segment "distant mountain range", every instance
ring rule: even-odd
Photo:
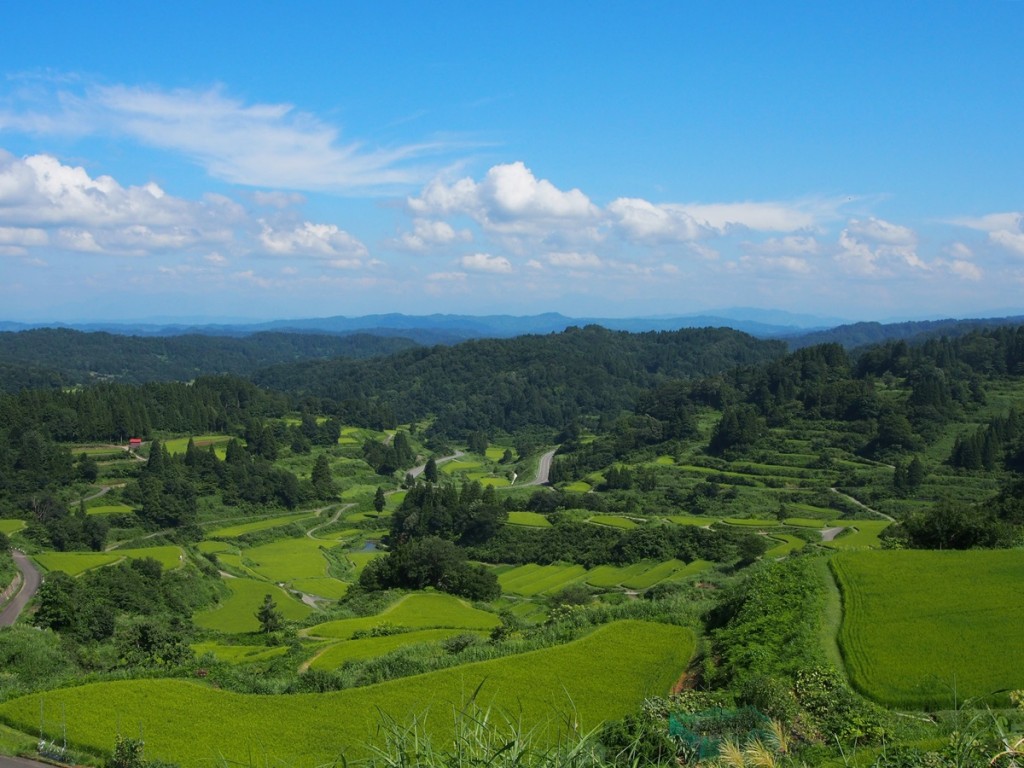
[[[959,335],[977,328],[1024,323],[1024,315],[993,318],[927,320],[892,323],[866,322],[849,323],[839,319],[774,310],[730,308],[710,313],[660,317],[618,318],[576,318],[554,313],[525,316],[437,314],[418,316],[395,313],[350,317],[302,318],[253,323],[102,322],[34,324],[0,321],[0,331],[14,332],[40,328],[63,328],[86,332],[103,332],[124,336],[149,337],[173,337],[187,335],[243,338],[267,332],[340,336],[359,334],[407,339],[420,345],[453,344],[476,338],[510,338],[523,335],[559,333],[570,327],[597,325],[612,330],[634,332],[671,331],[689,328],[726,327],[761,338],[786,340],[792,349],[827,342],[838,343],[848,348],[894,339],[909,339],[923,335]]]
[[[122,335],[143,336],[175,336],[189,334],[238,337],[269,331],[344,335],[358,333],[409,338],[421,344],[453,343],[474,338],[508,338],[528,334],[558,333],[572,326],[599,325],[608,329],[635,332],[676,330],[684,328],[727,327],[764,338],[774,338],[796,335],[812,330],[824,330],[840,324],[841,320],[779,311],[736,308],[713,313],[641,318],[577,318],[551,313],[529,316],[498,315],[482,316],[439,314],[416,316],[395,313],[364,316],[290,319],[256,323],[165,323],[145,322],[133,323],[107,322],[31,324],[0,321],[0,331],[18,331],[44,327],[57,327],[89,332],[100,331]]]

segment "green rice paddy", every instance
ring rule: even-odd
[[[830,542],[824,542],[825,546],[840,550],[880,548],[881,544],[880,533],[892,523],[884,520],[839,520],[831,522],[829,526],[848,526],[851,530],[838,536]]]
[[[405,724],[413,715],[426,716],[428,728],[438,731],[450,729],[452,713],[481,685],[478,701],[538,729],[540,734],[553,741],[568,723],[586,733],[603,722],[633,713],[647,696],[664,694],[686,666],[696,643],[690,630],[674,626],[626,620],[601,627],[584,638],[565,645],[365,687],[329,693],[268,696],[237,694],[182,680],[137,680],[97,683],[23,697],[0,704],[0,720],[34,735],[42,728],[44,737],[59,738],[65,725],[69,744],[98,754],[110,752],[117,732],[145,733],[147,758],[176,762],[184,768],[207,768],[211,763],[281,765],[305,768],[365,757],[384,712]]]
[[[547,517],[539,513],[526,511],[513,511],[508,513],[508,524],[530,527],[550,527],[551,524]]]
[[[180,566],[184,557],[184,551],[178,546],[160,546],[148,548],[113,550],[109,552],[62,552],[42,553],[34,556],[35,561],[47,571],[62,571],[73,576],[94,568],[112,564],[126,558],[132,559],[151,558],[157,560],[166,571]]]
[[[623,529],[631,529],[637,527],[637,522],[631,519],[625,517],[614,515],[594,515],[588,519],[588,522]]]
[[[322,578],[297,578],[290,581],[291,588],[303,593],[333,600],[337,600],[347,594],[350,584],[344,581],[328,577]]]
[[[985,697],[996,691],[1024,687],[1024,669],[1019,661],[1024,657],[1024,603],[1019,598],[1019,587],[1024,581],[1024,552],[1017,550],[977,550],[969,551],[869,551],[839,554],[830,561],[843,595],[844,615],[839,641],[850,679],[859,690],[880,702],[899,707],[950,708],[970,697]]]
[[[327,576],[327,560],[324,552],[325,546],[323,541],[306,537],[279,540],[243,550],[243,556],[246,566],[262,577],[274,582],[284,583],[296,579],[321,578]]]
[[[247,534],[262,531],[295,523],[307,522],[315,518],[315,515],[301,514],[289,515],[265,519],[218,528],[205,534],[211,538],[233,538]]]
[[[9,535],[13,534],[23,529],[26,525],[25,521],[18,519],[0,519],[0,532]]]
[[[292,597],[286,592],[273,584],[252,579],[234,578],[224,580],[231,591],[231,596],[217,607],[197,613],[193,618],[197,626],[226,633],[256,632],[259,628],[259,623],[255,616],[267,593],[271,595],[284,617],[289,620],[300,620],[306,617],[312,609]]]
[[[343,641],[332,645],[316,656],[310,664],[310,668],[334,670],[349,661],[371,658],[414,644],[440,641],[458,634],[463,634],[467,630],[457,629],[427,629],[377,637],[368,637]]]
[[[451,628],[471,630],[489,630],[499,623],[498,615],[474,608],[468,602],[446,594],[425,592],[409,594],[381,613],[373,616],[338,620],[319,624],[302,631],[302,635],[350,639],[355,632],[386,624],[414,629],[435,628]]]
[[[123,514],[133,513],[133,508],[127,505],[121,504],[107,504],[87,507],[86,511],[88,515]]]

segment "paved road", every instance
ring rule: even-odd
[[[435,465],[440,465],[446,462],[457,459],[464,455],[464,452],[460,450],[456,450],[456,452],[452,455],[435,459]],[[426,465],[425,463],[410,470],[408,474],[412,477],[415,478],[422,474],[425,469]]]
[[[0,755],[0,768],[52,768],[52,764],[43,763],[18,757],[4,756]]]
[[[0,613],[0,627],[10,626],[14,624],[24,607],[35,594],[41,583],[41,576],[38,570],[27,556],[17,550],[11,550],[16,565],[22,573],[23,583],[20,590]]]
[[[551,450],[541,455],[539,460],[537,473],[535,478],[531,481],[526,482],[521,485],[529,486],[547,485],[549,481],[550,471],[552,463],[556,450]]]

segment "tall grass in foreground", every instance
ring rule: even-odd
[[[463,768],[486,766],[493,768],[619,768],[624,764],[605,754],[596,731],[580,732],[573,716],[568,716],[560,736],[552,742],[549,733],[540,739],[537,731],[527,727],[522,720],[506,713],[479,706],[476,702],[479,687],[465,706],[454,712],[454,720],[450,738],[438,739],[435,730],[429,732],[423,719],[417,717],[404,723],[384,716],[378,729],[379,746],[375,746],[371,756],[358,764],[370,768]]]

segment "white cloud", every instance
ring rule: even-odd
[[[467,215],[486,230],[516,235],[544,235],[571,226],[577,228],[598,220],[599,210],[578,188],[563,192],[547,180],[539,179],[521,162],[493,166],[479,184],[470,178],[464,178],[450,184],[437,178],[425,188],[420,196],[408,198],[407,205],[415,215],[425,216]]]
[[[748,243],[747,247],[751,250],[761,254],[772,256],[806,256],[819,254],[822,250],[819,243],[814,237],[794,236],[789,236],[781,238],[770,238],[757,243]]]
[[[466,280],[467,276],[465,272],[439,272],[429,274],[426,279],[429,281],[440,282],[448,281],[449,282],[462,282]]]
[[[948,268],[951,273],[967,280],[976,281],[980,281],[983,275],[979,267],[969,261],[961,260],[954,260],[948,264]]]
[[[353,259],[359,259],[367,255],[367,250],[364,244],[348,233],[331,224],[318,224],[308,221],[289,230],[276,230],[265,221],[261,221],[262,229],[259,239],[266,251],[274,255],[288,255],[339,258],[347,262]]]
[[[917,235],[909,228],[872,217],[865,220],[857,220],[853,219],[848,222],[846,230],[848,233],[862,241],[871,241],[875,243],[897,246],[916,246]]]
[[[284,209],[300,205],[305,202],[305,196],[301,194],[293,192],[271,191],[253,191],[248,195],[257,206]]]
[[[51,230],[47,242],[38,236],[25,246],[42,247],[51,243],[62,249],[83,252],[140,253],[171,248],[178,249],[230,240],[232,236],[230,226],[245,219],[242,207],[222,196],[210,195],[198,203],[168,195],[157,184],[124,187],[109,176],[92,177],[81,167],[65,165],[50,155],[35,155],[19,160],[0,149],[0,225],[11,224],[13,229]]]
[[[917,234],[909,228],[872,217],[866,220],[851,220],[839,235],[839,250],[835,260],[851,273],[867,276],[891,276],[895,269],[906,266],[919,270],[928,270],[929,266],[916,254]]]
[[[1022,227],[1022,214],[1018,212],[1000,212],[978,217],[965,217],[951,220],[951,223],[984,232],[1007,231],[1020,231]]]
[[[1018,256],[1024,256],[1024,214],[1017,212],[1003,212],[990,214],[980,217],[954,219],[951,223],[987,233],[989,242]]]
[[[547,262],[552,266],[574,269],[597,269],[602,266],[602,262],[600,258],[592,253],[564,252],[549,253],[546,258]]]
[[[0,253],[8,255],[27,255],[29,247],[46,246],[49,242],[49,237],[46,231],[38,228],[6,227],[0,226]]]
[[[990,232],[988,236],[991,242],[1008,250],[1019,256],[1024,256],[1024,233],[1019,231],[1001,230]]]
[[[287,103],[247,103],[226,93],[224,88],[162,90],[158,88],[121,85],[86,87],[75,91],[66,82],[27,108],[0,111],[0,128],[32,134],[94,135],[127,137],[145,145],[182,154],[203,167],[212,176],[235,184],[289,189],[341,191],[371,191],[420,184],[437,170],[422,164],[423,157],[453,150],[453,145],[433,141],[374,149],[359,141],[342,141],[340,129]]]
[[[400,248],[413,251],[422,251],[432,247],[450,245],[456,242],[467,242],[472,240],[472,233],[467,229],[456,230],[448,222],[418,218],[413,221],[413,231],[401,235],[395,243]]]
[[[618,229],[629,239],[658,242],[695,240],[710,233],[710,229],[696,221],[682,206],[664,204],[658,205],[642,199],[634,198],[619,198],[608,205],[608,212]]]
[[[478,253],[470,255],[464,256],[460,259],[460,265],[465,269],[470,271],[503,274],[508,274],[512,272],[512,266],[507,258],[498,256],[493,256],[483,253]]]

